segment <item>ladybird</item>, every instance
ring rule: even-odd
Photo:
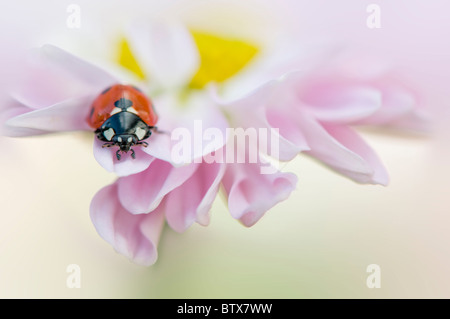
[[[121,153],[126,153],[131,150],[131,157],[135,159],[135,152],[131,147],[138,145],[145,147],[149,146],[144,140],[150,136],[155,127],[158,118],[153,108],[153,103],[141,90],[134,86],[121,84],[116,84],[103,90],[93,102],[89,113],[86,119],[87,123],[95,130],[96,137],[101,141],[105,142],[102,147],[109,147],[118,146],[119,148],[116,152],[117,159],[121,160]]]

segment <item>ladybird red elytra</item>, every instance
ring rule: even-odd
[[[109,147],[118,146],[119,148],[116,152],[117,159],[121,160],[121,153],[131,151],[132,158],[135,158],[135,152],[131,147],[135,145],[145,146],[149,145],[144,140],[148,138],[154,129],[158,119],[157,115],[154,110],[152,102],[141,90],[134,86],[121,84],[115,84],[103,90],[93,102],[89,113],[86,119],[87,123],[93,128],[98,139],[105,142],[102,147]]]

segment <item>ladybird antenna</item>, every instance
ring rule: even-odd
[[[104,143],[102,146],[102,148],[109,147],[107,148],[114,146],[114,144],[112,143]]]

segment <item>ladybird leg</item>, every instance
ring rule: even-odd
[[[134,160],[136,158],[135,151],[132,149],[130,149],[131,153],[131,156]]]
[[[144,141],[141,141],[136,144],[138,145],[142,145],[140,146],[147,147],[148,145],[148,143]]]
[[[120,149],[116,151],[116,156],[119,161],[121,158]]]
[[[111,147],[115,145],[111,143],[105,143],[102,145],[102,148],[109,147]]]

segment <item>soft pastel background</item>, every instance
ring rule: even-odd
[[[301,156],[283,168],[299,175],[298,188],[289,199],[277,206],[252,228],[243,227],[229,216],[220,197],[214,205],[211,226],[194,226],[182,235],[167,229],[160,242],[158,263],[148,269],[135,265],[116,253],[97,234],[89,218],[89,206],[92,196],[115,178],[100,167],[92,156],[92,136],[78,133],[53,136],[0,140],[0,298],[401,298],[450,298],[450,157],[449,104],[450,80],[449,1],[333,1],[290,1],[292,29],[298,31],[299,37],[316,43],[331,41],[359,46],[393,59],[407,70],[412,82],[428,93],[430,110],[438,117],[430,137],[362,131],[363,135],[377,151],[390,172],[391,182],[388,187],[358,185],[330,171],[308,157]],[[50,29],[59,29],[67,45],[90,29],[66,29],[68,1],[44,1],[25,12],[32,2],[20,1],[12,7],[2,10],[2,55],[9,51],[45,36]],[[373,2],[381,6],[381,29],[368,29],[366,7]],[[381,268],[381,289],[368,289],[366,266],[377,263]],[[112,20],[109,7],[95,9],[80,1],[83,17]],[[77,263],[81,270],[81,288],[68,288],[66,266]],[[118,1],[108,5],[122,8],[124,17],[131,15],[127,3]],[[8,76],[2,75],[2,81],[8,82]],[[132,5],[139,8],[140,0]],[[9,62],[2,59],[2,67]],[[84,28],[90,27],[83,19]]]

